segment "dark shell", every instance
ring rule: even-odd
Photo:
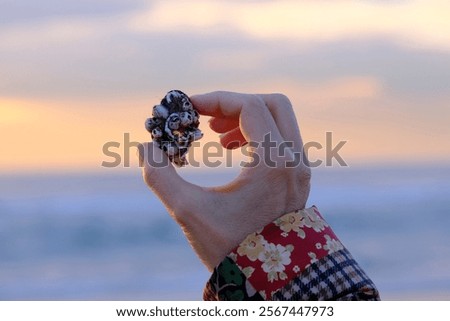
[[[160,104],[153,107],[153,117],[148,119],[145,124],[146,129],[151,133],[152,139],[168,156],[173,163],[178,166],[183,166],[187,164],[186,155],[193,141],[200,139],[203,135],[199,128],[199,114],[194,108],[188,96],[181,91],[177,90],[172,90],[167,93],[165,97],[161,100]]]

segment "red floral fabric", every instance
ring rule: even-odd
[[[316,207],[312,207],[285,214],[262,229],[251,234],[237,247],[228,255],[237,265],[244,274],[247,279],[264,299],[270,299],[274,293],[300,274],[313,263],[330,254],[345,249],[321,215]]]

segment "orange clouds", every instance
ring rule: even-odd
[[[111,140],[121,142],[123,138],[123,133],[128,132],[133,140],[141,140],[148,139],[143,128],[144,110],[149,107],[139,101],[115,102],[87,102],[6,100],[1,98],[0,103],[0,135],[2,139],[2,155],[0,159],[0,171],[4,172],[30,170],[50,171],[62,169],[72,171],[83,169],[98,169],[104,158],[102,151],[102,145]],[[134,151],[132,151],[132,161],[136,164]],[[103,109],[97,109],[98,105],[104,105]]]

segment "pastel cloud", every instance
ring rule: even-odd
[[[240,31],[250,36],[265,39],[275,39],[284,38],[302,42],[335,41],[352,38],[388,37],[410,46],[423,46],[450,50],[450,2],[443,0],[387,1],[354,1],[344,0],[338,1],[312,0],[304,1],[288,0],[255,2],[221,1],[209,1],[205,0],[185,2],[166,0],[154,2],[148,12],[136,14],[131,20],[130,24],[135,30],[155,32],[171,32],[195,31],[202,34],[210,34],[220,31]]]
[[[114,12],[108,15],[94,15],[56,16],[35,21],[6,24],[0,29],[1,47],[6,48],[14,45],[38,42],[61,42],[100,37],[117,32],[185,33],[216,36],[237,32],[258,39],[283,39],[311,45],[317,42],[337,41],[349,39],[388,38],[404,45],[415,47],[426,47],[450,51],[450,1],[440,0],[384,1],[357,1],[341,0],[337,1],[317,0],[298,1],[294,0],[264,1],[260,2],[248,1],[216,1],[200,0],[190,1],[156,0],[146,9],[142,9],[138,6],[119,12]]]

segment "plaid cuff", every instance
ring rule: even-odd
[[[302,273],[273,295],[271,300],[309,300],[313,301],[320,300],[379,300],[379,294],[374,284],[360,267],[347,250],[345,249],[331,254],[312,264]]]

